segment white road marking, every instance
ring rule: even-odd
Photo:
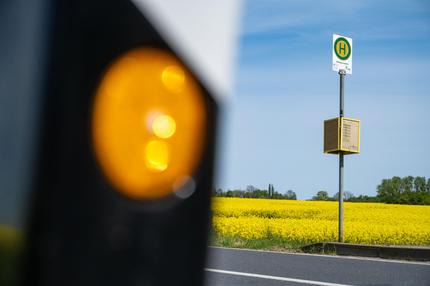
[[[234,248],[214,246],[209,246],[209,248],[220,249],[230,250],[243,251],[254,252],[269,253],[273,253],[287,255],[299,255],[306,256],[321,257],[325,257],[339,259],[350,259],[355,260],[372,261],[386,263],[395,263],[406,264],[421,265],[430,266],[430,262],[408,261],[398,260],[378,258],[365,257],[349,256],[330,255],[324,254],[319,254],[299,253],[289,252],[275,251],[271,251],[254,249],[238,248]]]
[[[224,270],[208,268],[204,269],[209,272],[211,272],[232,275],[243,276],[256,278],[273,280],[290,282],[315,285],[326,286],[350,286],[352,285],[342,284],[333,283],[318,281],[308,280],[292,278],[276,276],[266,275],[251,273],[240,272]]]

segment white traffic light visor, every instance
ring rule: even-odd
[[[204,84],[215,97],[216,101],[223,102],[231,92],[233,80],[233,69],[235,61],[235,53],[240,11],[241,1],[231,0],[204,1],[199,0],[131,0],[142,12],[175,51],[197,74]]]

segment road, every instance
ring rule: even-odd
[[[245,285],[265,285],[269,286],[292,285],[329,285],[333,286],[346,285],[412,285],[416,286],[423,285],[430,286],[430,263],[420,262],[411,262],[377,259],[321,255],[299,254],[245,250],[209,247],[209,260],[206,267],[207,285],[211,286],[232,285],[236,286]]]

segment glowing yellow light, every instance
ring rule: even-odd
[[[178,92],[182,90],[184,86],[185,82],[185,75],[183,71],[180,67],[176,66],[168,66],[170,67],[166,67],[162,73],[162,81],[166,88],[169,90],[173,92]]]
[[[175,120],[171,117],[167,115],[158,115],[154,120],[152,124],[152,129],[155,135],[161,138],[165,139],[171,137],[175,133],[176,129],[176,124]]]
[[[205,145],[206,109],[204,95],[198,84],[182,63],[170,53],[155,49],[143,48],[130,51],[118,59],[111,65],[102,79],[94,99],[92,128],[94,151],[103,172],[116,189],[127,196],[142,199],[153,199],[162,197],[174,192],[178,178],[192,176],[203,154]]]
[[[149,168],[156,171],[162,171],[166,170],[168,166],[169,154],[168,146],[166,142],[159,140],[153,140],[148,143],[145,148],[145,153],[146,163],[148,167]]]

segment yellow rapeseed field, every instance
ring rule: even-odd
[[[213,227],[216,234],[220,236],[231,236],[246,239],[260,239],[276,237],[287,241],[301,243],[310,243],[337,240],[338,214],[338,202],[280,200],[229,198],[214,198],[212,207],[213,213]],[[344,242],[366,244],[407,245],[430,245],[430,206],[393,205],[378,203],[345,203],[344,204]]]

